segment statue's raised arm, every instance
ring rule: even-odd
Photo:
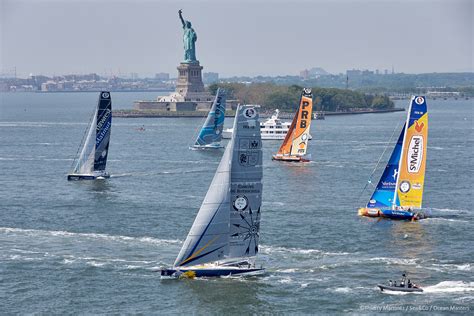
[[[197,39],[197,35],[195,31],[192,27],[192,23],[190,21],[184,20],[183,16],[182,15],[182,11],[181,9],[177,12],[179,13],[179,17],[182,23],[183,31],[183,43],[185,55],[184,56],[184,61],[187,62],[193,62],[197,61],[196,58],[195,43]]]
[[[185,21],[182,16],[182,9],[181,9],[177,12],[179,13],[179,17],[182,23],[183,29],[185,26]]]

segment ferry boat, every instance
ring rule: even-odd
[[[273,115],[269,119],[264,122],[260,122],[261,134],[261,140],[281,140],[285,139],[287,133],[291,125],[291,122],[283,122],[279,117],[279,111],[280,110],[276,109]],[[223,136],[224,139],[231,139],[233,129],[232,128],[224,129]],[[313,139],[311,135],[309,135],[309,139]]]

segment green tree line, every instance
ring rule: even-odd
[[[296,85],[291,85],[287,86],[270,83],[254,83],[249,85],[241,83],[217,83],[209,86],[209,90],[214,96],[218,88],[222,88],[226,90],[228,95],[227,98],[238,100],[243,104],[261,104],[263,111],[277,109],[284,111],[292,111],[297,108],[303,87]],[[336,111],[341,112],[359,109],[389,109],[394,107],[394,103],[386,95],[366,94],[356,91],[334,88],[326,88],[312,87],[314,109],[320,111]]]

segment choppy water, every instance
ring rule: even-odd
[[[405,310],[447,312],[443,308],[454,306],[461,312],[472,311],[474,302],[473,251],[473,102],[464,100],[429,101],[430,129],[424,206],[431,209],[435,217],[415,223],[372,220],[356,216],[356,209],[367,201],[372,189],[360,193],[394,129],[400,128],[406,113],[329,117],[324,121],[314,121],[312,127],[313,140],[308,147],[314,161],[304,165],[271,162],[271,155],[279,146],[279,141],[265,141],[264,146],[264,185],[259,262],[266,266],[268,273],[260,278],[238,279],[161,280],[156,269],[173,263],[209,185],[222,153],[191,151],[187,149],[203,119],[114,119],[108,167],[113,177],[107,181],[87,182],[66,182],[66,176],[97,99],[95,93],[41,94],[2,94],[0,112],[0,313],[125,313],[204,314],[299,313],[304,314],[338,312],[375,313],[380,308],[401,312]],[[394,295],[380,293],[374,285],[400,276],[403,272],[426,289],[423,294]],[[114,108],[129,107],[133,99],[151,99],[155,94],[112,93]],[[390,147],[374,177],[376,182],[390,153]],[[143,132],[136,129],[143,125],[147,128]]]

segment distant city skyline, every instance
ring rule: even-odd
[[[52,75],[96,73],[103,75],[127,75],[135,73],[142,77],[152,77],[157,73],[168,73],[175,78],[177,73],[176,67],[183,58],[182,30],[177,11],[182,8],[184,17],[192,22],[198,36],[197,57],[206,72],[219,73],[219,77],[254,76],[299,75],[301,70],[320,67],[334,75],[352,69],[384,70],[408,73],[453,72],[473,72],[473,4],[470,0],[436,1],[421,0],[377,1],[372,0],[300,1],[252,1],[171,1],[125,0],[71,1],[63,2],[56,0],[0,0],[0,72],[11,72],[15,68],[19,77],[35,74]]]

